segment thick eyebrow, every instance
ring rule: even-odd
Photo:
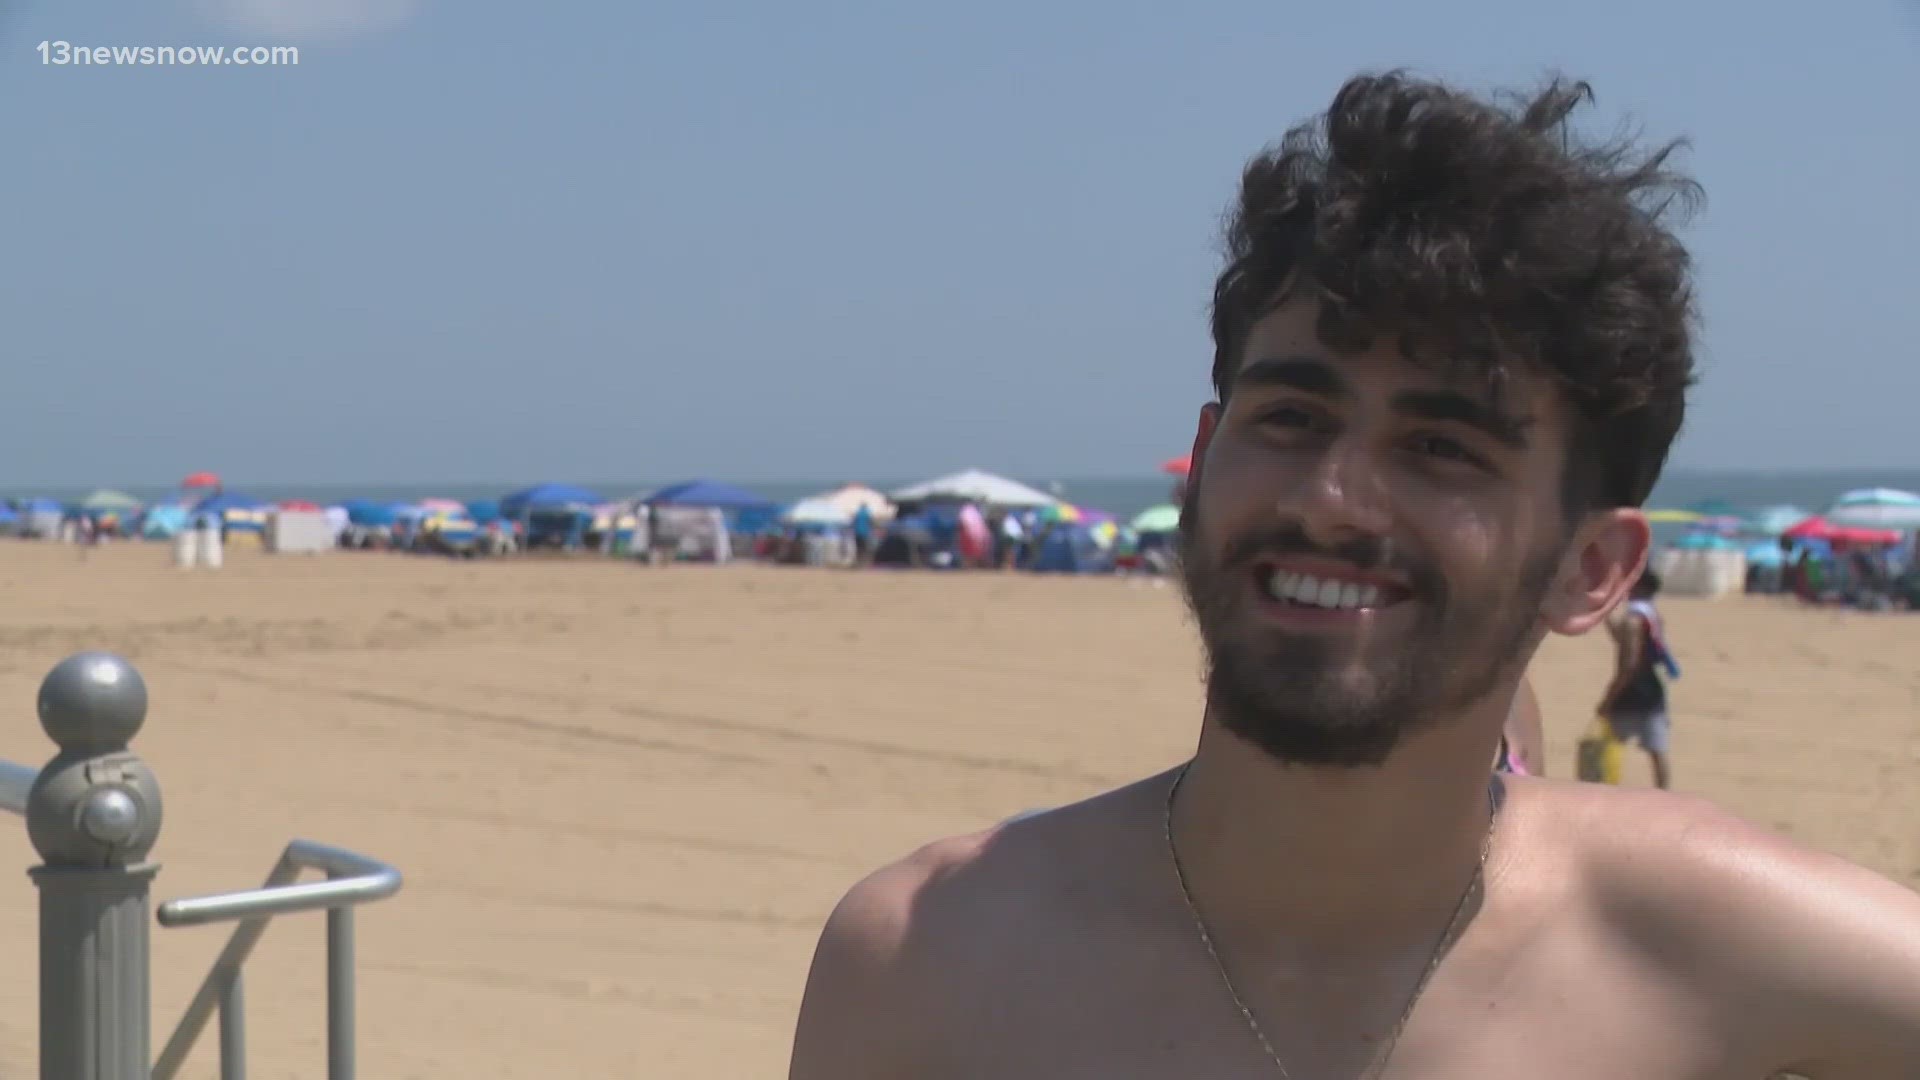
[[[1426,421],[1456,424],[1472,428],[1510,449],[1521,450],[1528,448],[1527,430],[1530,421],[1512,417],[1491,405],[1458,392],[1442,390],[1405,391],[1394,397],[1393,407],[1397,413]],[[1322,360],[1307,356],[1283,356],[1258,359],[1246,365],[1235,375],[1235,385],[1288,389],[1333,398],[1349,396],[1350,387],[1337,369]]]
[[[1523,450],[1529,446],[1526,431],[1531,421],[1510,416],[1490,405],[1459,393],[1444,391],[1407,391],[1395,396],[1393,405],[1396,412],[1427,421],[1457,424],[1472,428],[1510,449]]]
[[[1326,396],[1343,396],[1349,391],[1346,382],[1334,368],[1323,361],[1306,356],[1267,357],[1247,364],[1234,375],[1234,385],[1253,385],[1274,388],[1285,388]]]

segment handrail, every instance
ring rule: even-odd
[[[244,1003],[241,970],[274,915],[326,908],[328,916],[328,1080],[351,1080],[354,1075],[354,976],[352,907],[393,896],[403,884],[399,870],[385,863],[338,847],[297,839],[290,843],[261,888],[170,901],[160,906],[157,915],[162,926],[174,927],[240,920],[151,1070],[151,1080],[173,1080],[217,1008],[221,1019],[221,1080],[244,1080]],[[318,869],[330,875],[327,882],[293,884],[303,869]]]
[[[25,766],[9,761],[0,760],[0,809],[24,816],[29,793],[40,772],[40,768]]]
[[[401,872],[395,867],[348,850],[298,838],[290,843],[281,859],[296,869],[315,869],[328,873],[329,881],[298,885],[269,883],[260,888],[169,901],[159,906],[156,917],[162,926],[179,927],[373,902],[394,895],[402,885]]]

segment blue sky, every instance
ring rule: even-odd
[[[7,371],[0,477],[13,484],[160,483],[202,467],[266,483],[724,476],[738,481],[916,475],[969,464],[1046,475],[1142,474],[1185,447],[1207,387],[1206,301],[1217,264],[1217,227],[1243,161],[1361,70],[1405,65],[1477,87],[1530,84],[1550,68],[1594,81],[1600,125],[1633,120],[1655,137],[1690,135],[1709,204],[1688,235],[1702,266],[1705,377],[1675,462],[1683,467],[1912,465],[1919,380],[1920,14],[1900,0],[1829,5],[1432,3],[648,3],[508,4],[484,0],[24,0],[0,14],[0,137],[10,156],[0,187],[15,210],[0,279]],[[299,45],[298,67],[85,67],[42,64],[41,40],[87,45]]]

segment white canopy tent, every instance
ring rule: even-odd
[[[906,486],[889,493],[895,503],[909,503],[947,501],[971,501],[998,508],[1039,508],[1057,504],[1057,499],[1019,482],[977,469],[968,470]]]
[[[827,498],[811,497],[793,504],[782,513],[781,520],[789,525],[819,525],[838,526],[850,524],[855,514]]]

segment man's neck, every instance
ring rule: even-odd
[[[1178,795],[1173,820],[1175,840],[1192,889],[1209,920],[1247,932],[1337,949],[1349,941],[1385,945],[1431,933],[1436,919],[1445,919],[1470,881],[1489,832],[1493,758],[1506,707],[1502,704],[1413,733],[1379,768],[1335,770],[1286,765],[1209,720]]]

